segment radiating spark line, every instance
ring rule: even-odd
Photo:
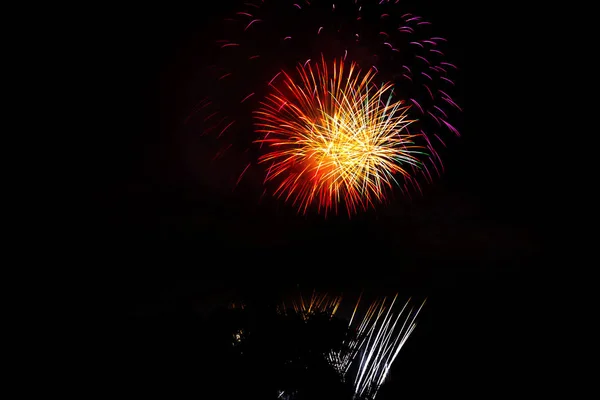
[[[250,166],[252,164],[248,163],[238,178],[236,182],[236,186],[240,184],[239,183],[241,180],[243,176],[247,170]]]
[[[242,103],[244,102],[255,94],[253,91],[252,93],[251,93],[244,98],[241,102]]]
[[[248,24],[244,29],[244,31],[245,31],[253,25],[254,23],[261,22],[261,20],[259,19],[255,19],[253,20],[249,23]]]
[[[444,80],[448,82],[452,85],[455,85],[455,83],[451,80],[445,77],[441,76],[440,75],[440,79]]]
[[[219,134],[217,137],[220,137],[230,126],[234,124],[235,121],[231,121]]]

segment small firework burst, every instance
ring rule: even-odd
[[[299,299],[292,299],[292,305],[294,312],[306,321],[312,316],[319,314],[325,314],[331,318],[335,315],[342,301],[342,296],[333,296],[326,293],[319,294],[314,290],[309,298],[305,298],[300,292]],[[288,313],[284,302],[278,309],[279,313],[282,314]]]

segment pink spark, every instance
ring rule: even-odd
[[[232,145],[233,144],[229,144],[228,146],[221,150],[217,152],[217,154],[213,157],[211,161],[214,161],[225,153]]]
[[[458,136],[460,137],[461,136],[457,129],[447,122],[445,120],[441,119],[442,122],[454,133]]]
[[[421,129],[421,132],[425,140],[426,140],[428,149],[432,150],[430,151],[435,151],[432,145],[428,135],[426,135]]]
[[[423,168],[424,168],[427,174],[428,179],[429,178],[428,182],[432,183],[432,179],[431,174],[429,170],[425,164],[423,164]]]
[[[438,118],[434,114],[429,111],[426,112],[436,121],[439,126],[441,126],[441,124]]]
[[[441,142],[444,147],[447,147],[443,140],[436,134],[433,135]]]
[[[441,176],[441,174],[438,168],[437,167],[436,163],[432,163],[432,164],[438,175],[439,176]],[[443,163],[442,165],[442,171],[443,169]]]
[[[267,132],[263,139],[263,140],[260,141],[260,145],[259,148],[261,148],[261,150],[264,143],[268,137],[271,132]]]
[[[240,175],[236,183],[236,187],[238,186],[244,174],[251,164],[249,162],[248,164],[244,169]]]
[[[267,182],[269,177],[271,173],[271,170],[273,166],[273,164],[271,164],[265,176],[265,178],[263,183],[266,183]]]
[[[448,118],[447,114],[439,107],[438,106],[434,106],[434,108],[435,108],[443,114],[445,118]]]
[[[411,98],[410,97],[411,102],[417,106],[418,107],[422,114],[424,114],[424,111],[420,104],[415,100]]]
[[[252,97],[255,93],[254,92],[250,94],[245,97],[241,102],[242,103],[244,103],[248,98]]]
[[[253,20],[245,27],[244,31],[245,31],[256,22],[261,22],[261,20],[259,19],[255,19]]]
[[[427,63],[429,66],[430,64],[430,62],[425,58],[419,55],[417,55],[414,57],[421,59]]]
[[[434,97],[429,87],[425,84],[422,85],[427,89],[427,90],[430,95],[431,99],[434,100]]]
[[[220,133],[217,137],[218,138],[236,121],[234,120],[235,121],[231,121]]]
[[[463,111],[461,107],[456,104],[453,100],[447,97],[442,97],[443,101],[444,100],[451,105],[455,107],[462,112]]]
[[[455,65],[447,62],[442,62],[439,64],[446,65],[452,67],[456,69],[458,69]]]
[[[276,78],[282,73],[280,72],[278,72],[271,80],[268,84],[269,85],[271,85]]]
[[[433,149],[432,149],[433,151],[432,152],[437,159],[440,166],[441,166],[443,172],[444,170],[444,165],[442,160],[438,152]]]
[[[218,111],[216,112],[214,112],[205,118],[204,118],[203,122],[206,122],[207,121],[212,117],[218,113]]]

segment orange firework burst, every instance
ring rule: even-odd
[[[269,164],[265,182],[276,182],[275,194],[291,201],[304,212],[314,203],[320,211],[338,210],[338,204],[344,204],[349,214],[383,201],[387,190],[398,184],[397,175],[410,180],[411,174],[422,165],[415,155],[423,152],[423,147],[415,144],[415,138],[423,134],[410,134],[406,128],[415,120],[408,119],[409,106],[402,100],[394,100],[393,83],[387,83],[377,86],[374,81],[375,73],[373,69],[363,72],[354,62],[348,66],[341,60],[327,64],[323,57],[321,63],[298,65],[295,78],[282,71],[280,82],[271,83],[272,90],[255,113],[256,130],[262,136],[257,142],[267,145],[267,152],[260,157],[260,162]]]

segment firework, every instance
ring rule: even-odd
[[[334,2],[323,0],[256,0],[243,2],[234,14],[226,18],[215,42],[217,57],[205,74],[216,81],[207,88],[209,95],[198,104],[187,119],[200,121],[203,134],[211,133],[224,142],[213,160],[221,163],[227,157],[240,168],[231,182],[235,188],[243,182],[260,186],[263,196],[267,192],[292,204],[303,214],[311,210],[337,213],[342,206],[350,214],[372,207],[391,198],[395,188],[407,195],[444,171],[439,149],[446,146],[446,137],[459,135],[452,121],[461,108],[451,94],[455,86],[456,65],[446,60],[446,40],[432,32],[430,22],[405,10],[397,0],[341,0]]]
[[[305,299],[300,292],[299,300],[292,300],[292,305],[294,312],[302,317],[306,321],[312,316],[318,314],[327,314],[330,318],[335,315],[342,301],[342,296],[332,296],[327,293],[320,294],[313,290],[313,292],[309,298]],[[284,302],[281,307],[277,308],[282,315],[288,313]]]
[[[373,84],[374,70],[362,74],[354,62],[347,68],[342,60],[334,61],[330,68],[323,58],[320,65],[307,63],[298,67],[298,83],[285,72],[279,86],[268,96],[256,113],[257,127],[256,132],[265,136],[256,142],[268,145],[269,151],[260,157],[259,162],[269,164],[266,182],[282,177],[274,193],[293,199],[305,212],[309,205],[316,203],[327,212],[343,200],[350,214],[360,207],[365,208],[376,199],[380,200],[386,191],[397,182],[395,175],[410,176],[409,168],[420,164],[416,156],[420,148],[414,144],[415,135],[408,134],[406,128],[411,122],[407,117],[408,106],[402,101],[393,102],[393,84],[387,83],[378,88]]]
[[[393,364],[407,340],[416,327],[416,320],[425,302],[416,305],[410,298],[402,305],[398,300],[398,293],[391,299],[386,297],[375,300],[361,310],[362,293],[356,303],[347,326],[348,334],[339,346],[323,355],[328,363],[335,369],[341,380],[353,388],[355,399],[373,400],[387,377]],[[334,318],[342,302],[342,296],[334,296],[314,291],[307,298],[300,294],[298,299],[292,300],[291,312],[306,321],[317,315],[323,315]],[[233,345],[237,346],[245,339],[246,333],[242,328],[233,333]],[[293,392],[279,391],[279,397],[291,400],[295,397]],[[287,316],[287,307],[284,302],[278,308],[279,314]]]
[[[399,312],[394,308],[397,298],[397,294],[385,312],[385,300],[380,306],[377,316],[365,338],[364,346],[361,350],[361,355],[359,359],[359,366],[354,383],[356,397],[373,399],[387,376],[394,361],[408,338],[416,326],[415,320],[425,302],[423,302],[415,312],[413,307],[407,309],[410,303],[410,299],[406,302]]]
[[[355,334],[348,340],[344,342],[341,349],[328,354],[327,359],[345,381],[347,380],[351,366],[356,363],[357,367],[353,381],[355,398],[368,399],[374,399],[380,387],[386,379],[392,364],[398,355],[402,347],[416,326],[416,319],[425,301],[416,309],[410,305],[411,298],[400,309],[396,302],[398,294],[388,303],[386,298],[375,301],[368,308],[357,327],[352,326],[360,301],[359,297],[348,326],[355,330]]]

